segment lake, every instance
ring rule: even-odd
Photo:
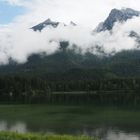
[[[129,109],[117,107],[108,107],[86,106],[70,106],[48,105],[0,105],[0,131],[12,131],[21,133],[34,132],[48,133],[61,134],[66,134],[81,135],[81,134],[99,137],[101,140],[140,140],[140,113],[139,109],[132,109],[134,108]]]

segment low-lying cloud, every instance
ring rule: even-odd
[[[45,28],[40,32],[38,31],[36,32],[31,29],[20,27],[14,27],[12,26],[8,28],[6,27],[1,27],[0,30],[0,64],[8,64],[10,58],[18,63],[25,63],[28,59],[29,56],[33,54],[38,54],[44,52],[48,55],[54,53],[60,48],[59,43],[61,41],[68,41],[70,45],[69,44],[69,49],[70,49],[75,45],[82,50],[83,55],[87,50],[94,54],[101,55],[103,54],[97,49],[97,45],[106,55],[111,54],[113,54],[121,51],[124,50],[139,49],[137,43],[136,38],[132,37],[130,37],[130,32],[133,31],[140,35],[140,17],[136,17],[124,23],[116,23],[112,31],[105,31],[98,33],[94,32],[93,29],[80,26],[73,26],[71,25],[65,26],[61,24],[56,28],[49,26]]]

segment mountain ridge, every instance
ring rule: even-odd
[[[130,8],[124,8],[120,10],[119,10],[115,8],[113,9],[112,9],[109,15],[104,22],[102,22],[97,26],[96,31],[99,32],[107,30],[112,30],[112,27],[113,29],[115,23],[118,22],[124,22],[128,20],[129,19],[133,19],[131,18],[140,16],[140,11],[137,11]]]
[[[41,76],[44,78],[52,79],[56,80],[57,76],[57,80],[62,79],[68,79],[73,80],[73,78],[86,79],[86,80],[91,79],[99,79],[105,78],[132,77],[140,77],[140,51],[138,50],[131,50],[119,52],[112,56],[106,56],[100,57],[90,52],[86,52],[85,54],[78,53],[74,51],[76,50],[71,50],[68,48],[69,42],[65,41],[66,42],[60,42],[60,47],[58,51],[53,54],[49,55],[46,55],[34,54],[28,58],[28,62],[24,64],[10,63],[9,65],[5,66],[0,66],[0,75],[7,74],[14,75],[25,75],[27,76],[32,75]],[[139,16],[139,12],[134,10],[134,11],[130,9],[127,9],[127,13],[123,8],[120,15],[116,18],[123,22],[135,16]],[[47,20],[31,28],[35,31],[40,31],[44,28],[48,26],[53,26],[51,27],[56,28],[58,26],[60,22],[50,21],[52,20],[48,19]],[[131,32],[130,36],[136,38],[140,43],[140,39],[139,35],[134,32]],[[107,19],[110,19],[110,15],[116,15],[116,13],[120,13],[120,11],[115,9],[113,9]],[[112,23],[110,27],[113,27],[114,23],[117,21],[115,17],[115,21],[114,19],[111,19]],[[76,24],[72,22],[71,21],[71,25],[76,26]],[[122,16],[122,12],[128,16]],[[105,30],[100,30],[103,31]]]
[[[57,22],[53,21],[49,18],[43,22],[38,24],[38,25],[33,26],[31,29],[33,29],[35,31],[40,31],[47,26],[51,26],[55,28],[59,25],[60,22]]]

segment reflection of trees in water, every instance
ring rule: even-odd
[[[0,131],[9,131],[23,133],[29,132],[28,131],[25,123],[21,122],[9,123],[5,121],[1,121],[0,124]]]

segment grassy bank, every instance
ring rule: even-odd
[[[9,132],[0,132],[0,140],[97,140],[97,139],[85,136],[78,136],[62,135],[49,135],[33,134],[21,134]]]

